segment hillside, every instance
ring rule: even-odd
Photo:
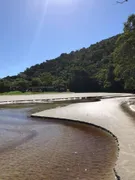
[[[135,33],[134,29],[128,29],[131,25],[129,21],[134,21],[135,15],[132,15],[132,18],[129,17],[124,27],[124,33],[115,36],[94,44],[87,48],[83,48],[77,51],[73,51],[68,54],[64,53],[55,59],[49,60],[26,69],[25,71],[21,73],[16,76],[7,77],[0,80],[0,91],[2,92],[14,90],[20,90],[25,91],[31,87],[48,86],[52,86],[56,87],[63,86],[71,91],[78,92],[103,91],[119,92],[130,91],[130,92],[134,90],[134,75],[135,65],[134,61],[135,55]]]

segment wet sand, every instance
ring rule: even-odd
[[[41,103],[43,100],[43,102],[46,101],[55,101],[60,100],[58,101],[65,100],[70,100],[88,97],[90,98],[105,97],[112,97],[125,96],[129,96],[132,94],[122,93],[58,93],[54,94],[50,93],[51,94],[47,93],[49,94],[43,94],[27,95],[4,95],[0,96],[0,104],[19,103],[26,103],[37,102]]]
[[[53,120],[40,121],[39,119],[32,119],[28,117],[28,113],[30,112],[30,108],[25,108],[21,109],[0,109],[0,136],[1,134],[0,143],[0,179],[5,180],[51,180],[115,180],[113,169],[117,158],[118,149],[117,148],[118,145],[115,140],[111,135],[100,129],[92,126],[70,122],[59,121]]]
[[[47,110],[33,115],[36,116],[49,118],[47,117],[58,118],[80,121],[94,124],[105,128],[111,132],[118,138],[120,147],[120,151],[119,156],[116,167],[116,170],[118,174],[121,178],[123,180],[134,180],[135,178],[135,169],[134,171],[135,163],[135,145],[134,141],[135,137],[135,121],[129,116],[121,109],[120,105],[122,102],[127,100],[129,98],[120,98],[116,99],[110,99],[102,100],[99,102],[87,103],[73,104],[63,108],[58,108],[50,110]]]

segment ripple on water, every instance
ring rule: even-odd
[[[0,179],[21,180],[27,179],[32,180],[42,180],[44,179],[51,180],[112,180],[116,179],[114,177],[113,168],[115,164],[117,156],[117,144],[114,138],[110,135],[102,130],[95,127],[83,124],[74,123],[70,122],[66,122],[63,124],[54,122],[57,120],[52,123],[44,122],[38,124],[32,123],[28,124],[28,126],[19,125],[19,130],[23,132],[27,129],[27,131],[36,130],[38,135],[32,139],[20,145],[9,151],[6,151],[0,154]],[[16,141],[17,135],[12,136],[12,140]],[[9,137],[3,134],[5,138],[4,141]],[[27,116],[24,118],[28,118]]]

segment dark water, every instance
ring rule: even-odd
[[[115,164],[117,155],[117,144],[112,136],[101,130],[97,128],[87,125],[80,124],[69,122],[55,121],[41,121],[38,119],[36,120],[28,117],[31,109],[30,106],[26,108],[6,109],[0,109],[0,175],[0,179],[9,180],[68,180],[113,180],[115,179],[113,171],[113,168]]]

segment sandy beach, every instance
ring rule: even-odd
[[[33,118],[28,117],[28,114],[30,107],[18,109],[2,108],[0,111],[0,130],[1,135],[0,146],[0,179],[12,180],[17,179],[28,179],[32,180],[37,179],[46,179],[51,180],[56,179],[60,180],[67,179],[86,179],[91,180],[96,179],[111,180],[115,179],[113,168],[115,168],[122,180],[128,180],[126,179],[134,180],[135,174],[134,170],[135,160],[135,147],[133,142],[135,137],[134,126],[135,125],[134,120],[125,113],[120,106],[123,101],[128,101],[127,94],[120,94],[121,98],[104,99],[98,102],[92,102],[78,103],[39,112],[32,114]],[[20,96],[8,96],[4,99],[3,95],[0,97],[0,101],[11,101],[16,99],[19,100],[32,100],[32,95],[24,97]],[[91,96],[118,97],[118,94],[103,94],[101,93],[97,94],[93,93]],[[91,94],[75,94],[74,97],[82,97],[89,96]],[[89,123],[93,125],[74,123],[72,120]],[[120,149],[118,158],[118,145],[115,138],[116,136],[118,140]],[[34,95],[33,99],[41,98],[41,95]],[[59,98],[58,94],[56,95],[49,95],[52,98]],[[74,95],[66,94],[64,98],[70,97]],[[59,119],[66,119],[71,121],[63,121]],[[46,94],[43,98],[50,98]],[[99,128],[92,126],[94,125],[98,126]],[[111,134],[112,132],[115,137],[114,138]],[[45,121],[41,119],[45,117]]]
[[[134,129],[135,121],[124,112],[122,110],[120,106],[122,102],[128,100],[125,98],[121,98],[117,99],[113,99],[101,100],[100,102],[88,103],[73,104],[63,108],[63,107],[50,110],[43,111],[39,113],[34,114],[33,116],[44,117],[48,117],[66,119],[73,119],[77,121],[81,121],[91,123],[105,128],[111,132],[118,138],[120,149],[119,157],[117,163],[116,167],[116,171],[117,171],[122,180],[128,180],[126,179],[134,180],[135,175],[134,168],[133,168],[135,164],[135,145],[134,143],[135,133]]]

